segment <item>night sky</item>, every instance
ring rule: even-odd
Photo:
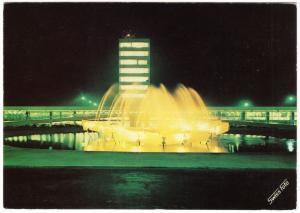
[[[202,3],[179,4],[167,3],[163,4],[145,3],[136,4],[130,3],[51,3],[5,3],[4,18],[4,104],[8,106],[19,105],[77,105],[76,98],[82,94],[91,96],[98,100],[109,87],[118,80],[118,39],[124,36],[127,31],[131,31],[138,37],[151,39],[151,82],[156,85],[163,83],[172,91],[179,82],[197,90],[209,106],[235,106],[243,97],[250,100],[257,106],[282,105],[285,95],[296,94],[296,6],[291,4],[206,4]]]

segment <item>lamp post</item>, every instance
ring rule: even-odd
[[[294,105],[296,102],[296,96],[294,95],[289,95],[285,97],[285,102],[284,100],[285,105]]]
[[[240,100],[240,105],[241,107],[245,107],[245,108],[253,106],[252,102],[248,100],[242,100],[241,102]]]

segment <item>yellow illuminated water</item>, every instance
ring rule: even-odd
[[[112,151],[135,152],[225,152],[225,149],[220,146],[214,138],[216,135],[224,133],[228,131],[229,127],[228,123],[220,120],[211,115],[205,104],[200,96],[194,89],[179,85],[172,95],[162,84],[159,87],[149,86],[145,93],[138,96],[134,95],[141,90],[129,90],[120,94],[118,85],[113,85],[105,94],[100,102],[95,120],[82,120],[83,129],[99,132],[100,138],[96,141],[92,142],[85,146],[85,151]]]

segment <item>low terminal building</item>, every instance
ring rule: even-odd
[[[96,115],[97,111],[97,107],[85,107],[63,106],[47,106],[43,107],[33,106],[5,106],[3,115],[4,121],[4,125],[8,125],[13,122],[39,121],[43,122],[52,121],[58,121],[77,120],[79,121],[83,119],[94,119]],[[296,125],[297,121],[297,112],[296,107],[209,107],[210,113],[215,116],[222,120],[227,121],[245,121],[249,122],[270,123],[287,124],[292,125]],[[100,113],[108,114],[108,111],[104,111]]]

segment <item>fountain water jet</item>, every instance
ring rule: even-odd
[[[225,152],[224,148],[218,146],[217,141],[213,140],[214,136],[228,131],[229,127],[228,123],[222,121],[211,115],[200,96],[194,89],[185,87],[184,85],[178,85],[173,95],[162,84],[158,87],[150,86],[145,94],[140,97],[131,97],[133,93],[130,90],[119,94],[118,85],[115,84],[106,92],[101,101],[98,108],[95,120],[83,120],[82,125],[84,130],[89,130],[101,133],[98,142],[89,144],[85,147],[85,151],[113,151],[138,152]],[[134,90],[134,95],[138,92]]]

